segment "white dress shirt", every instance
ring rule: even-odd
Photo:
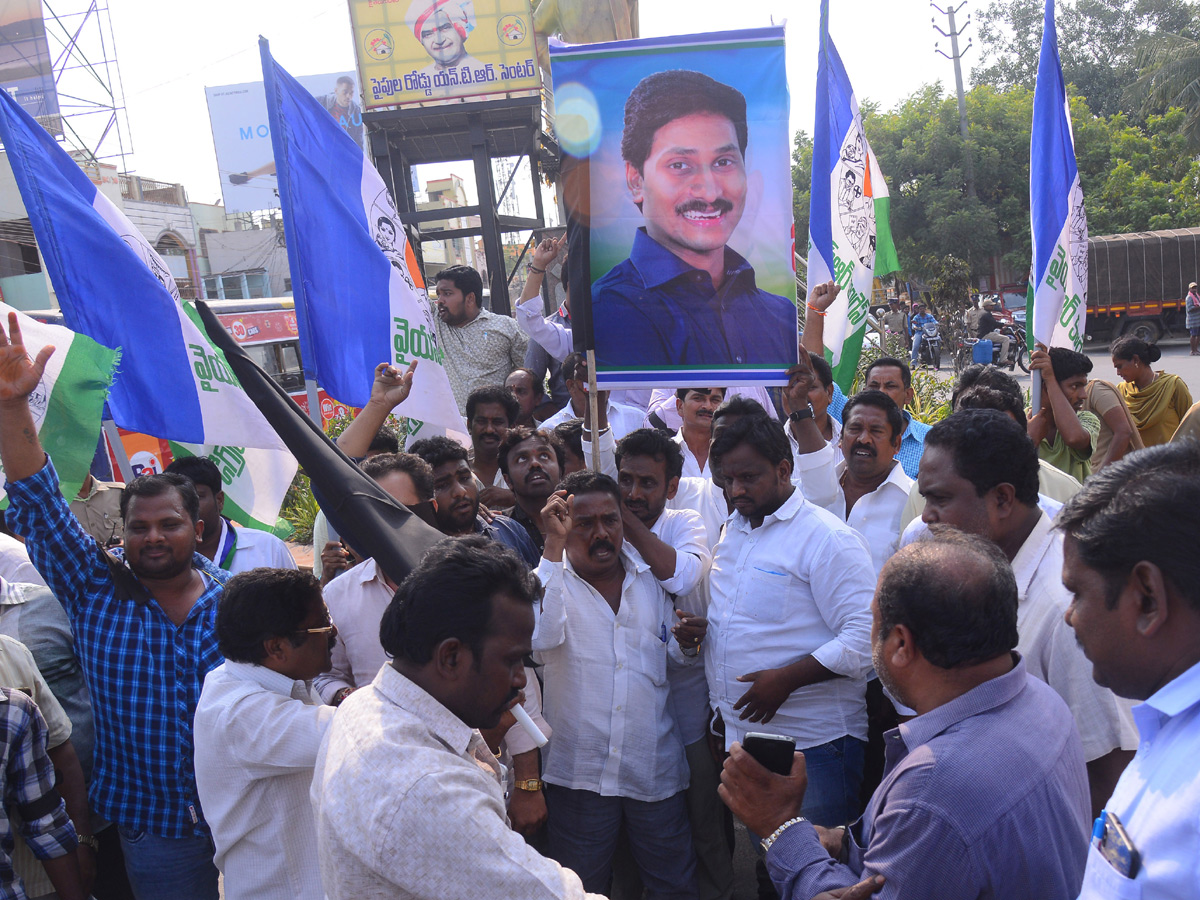
[[[218,546],[217,565],[225,558],[228,543],[233,541],[233,555],[227,570],[233,575],[259,567],[278,568],[296,570],[298,566],[284,541],[265,531],[243,527],[231,527],[227,519],[221,517],[221,538]]]
[[[322,592],[331,617],[338,629],[338,636],[332,654],[332,669],[314,680],[314,686],[324,702],[330,703],[337,692],[346,687],[355,688],[371,682],[387,658],[379,642],[379,626],[383,615],[395,592],[387,585],[374,559],[369,559],[341,574],[326,585]]]
[[[227,900],[320,900],[323,896],[318,861],[314,851],[316,836],[309,792],[320,743],[333,720],[335,709],[321,704],[307,684],[261,666],[227,660],[206,676],[195,714],[194,757],[197,788],[216,849],[214,861],[224,876],[224,895]]]
[[[1122,775],[1105,809],[1119,817],[1142,861],[1133,879],[1126,878],[1115,871],[1095,847],[1090,847],[1079,900],[1195,900],[1200,880],[1200,779],[1197,775],[1197,761],[1200,757],[1200,662],[1172,680],[1132,711],[1142,740],[1135,756]]]
[[[683,477],[680,481],[675,497],[667,501],[667,509],[687,509],[698,513],[703,521],[709,548],[715,548],[720,538],[722,529],[730,514],[723,490],[713,483],[710,478]]]
[[[894,462],[887,478],[873,491],[860,497],[847,515],[845,494],[841,483],[846,467],[845,459],[835,464],[832,448],[827,444],[816,452],[796,455],[796,464],[805,498],[836,515],[862,535],[869,549],[876,579],[887,561],[898,549],[901,532],[901,516],[914,483],[898,461]]]
[[[830,513],[807,502],[798,489],[790,497],[756,529],[739,511],[730,516],[722,539],[715,549],[710,578],[711,599],[705,661],[712,705],[721,713],[726,729],[726,746],[743,739],[746,730],[762,730],[740,720],[732,707],[751,686],[736,679],[748,673],[789,665],[808,655],[840,677],[800,688],[784,700],[767,729],[796,739],[799,749],[820,745],[847,735],[866,740],[865,684],[871,670],[871,603],[875,586],[870,557],[860,535]]]
[[[1076,640],[1073,629],[1065,622],[1064,615],[1073,598],[1062,582],[1063,556],[1063,533],[1054,529],[1050,518],[1042,513],[1037,524],[1012,561],[1019,594],[1017,651],[1021,653],[1029,673],[1047,683],[1060,695],[1072,712],[1082,741],[1085,759],[1090,763],[1116,749],[1132,750],[1137,747],[1137,734],[1132,715],[1132,702],[1095,683],[1092,667]]]
[[[832,438],[825,443],[832,450],[834,464],[842,462],[844,458],[840,444],[842,432],[842,423],[831,413],[828,417],[831,428]],[[798,442],[788,424],[785,421],[785,431],[792,449],[794,458],[799,458],[800,454]]]
[[[629,406],[613,401],[610,396],[607,408],[608,425],[617,441],[632,431],[643,427],[645,416],[644,412],[636,407]],[[565,407],[544,421],[539,428],[549,431],[558,425],[579,417],[573,410],[570,401]]]
[[[710,461],[707,457],[703,466],[701,467],[695,455],[685,441],[682,430],[672,439],[680,448],[683,458],[682,477],[702,477],[707,478],[711,477]]]
[[[10,583],[24,584],[46,585],[44,580],[33,565],[23,543],[6,534],[0,533],[0,578]]]
[[[514,317],[519,328],[533,341],[541,346],[552,358],[561,363],[573,351],[573,339],[571,330],[562,325],[555,316],[545,316],[542,296],[538,294],[514,307]]]
[[[498,763],[478,731],[472,730],[437,700],[388,665],[383,667],[370,685],[350,696],[340,708],[319,753],[311,793],[317,832],[316,851],[328,900],[446,900],[450,898],[486,897],[490,900],[604,900],[584,892],[578,875],[539,854],[508,826]]]
[[[649,802],[664,800],[687,788],[690,778],[682,743],[668,709],[667,655],[677,664],[689,665],[695,660],[684,657],[670,631],[677,619],[671,599],[627,541],[620,550],[626,573],[616,614],[606,600],[574,571],[568,559],[557,563],[543,559],[536,572],[546,589],[532,642],[544,667],[544,714],[555,732],[544,752],[544,780],[561,786]]]

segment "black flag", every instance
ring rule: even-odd
[[[290,450],[311,481],[314,494],[334,529],[360,553],[372,557],[393,583],[399,583],[416,567],[425,551],[446,537],[384,491],[336,446],[299,407],[235,342],[203,300],[195,304],[210,339],[223,353],[245,391]]]

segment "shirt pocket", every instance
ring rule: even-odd
[[[667,645],[663,638],[664,634],[667,640],[672,640],[673,636],[667,631],[664,622],[640,624],[636,627],[636,648],[632,656],[639,671],[650,679],[653,684],[661,686],[666,684],[667,676]]]
[[[782,624],[786,619],[788,603],[794,578],[787,574],[755,567],[748,567],[742,574],[744,586],[739,593],[738,612],[747,619],[766,624]]]
[[[1089,846],[1088,857],[1079,900],[1139,900],[1142,896],[1142,887],[1140,883],[1117,872],[1094,844]]]

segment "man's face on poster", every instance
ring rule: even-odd
[[[743,214],[747,190],[745,164],[732,120],[718,114],[698,113],[675,119],[656,131],[642,172],[626,162],[626,176],[634,201],[641,206],[648,234],[660,244],[686,261],[690,255],[710,253],[725,246]]]
[[[452,23],[446,12],[439,9],[435,14],[429,17],[421,27],[420,40],[426,51],[437,65],[445,67],[455,65],[465,54],[465,39]]]

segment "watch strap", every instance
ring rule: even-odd
[[[517,789],[530,792],[536,792],[541,791],[543,787],[543,783],[541,779],[533,778],[535,779],[519,780],[515,781],[514,785]]]
[[[815,418],[815,414],[810,404],[789,414],[789,421],[798,422],[807,419]]]
[[[787,829],[796,824],[808,821],[802,816],[798,816],[786,821],[782,824],[766,838],[761,841],[762,849],[765,855],[772,845]]]

